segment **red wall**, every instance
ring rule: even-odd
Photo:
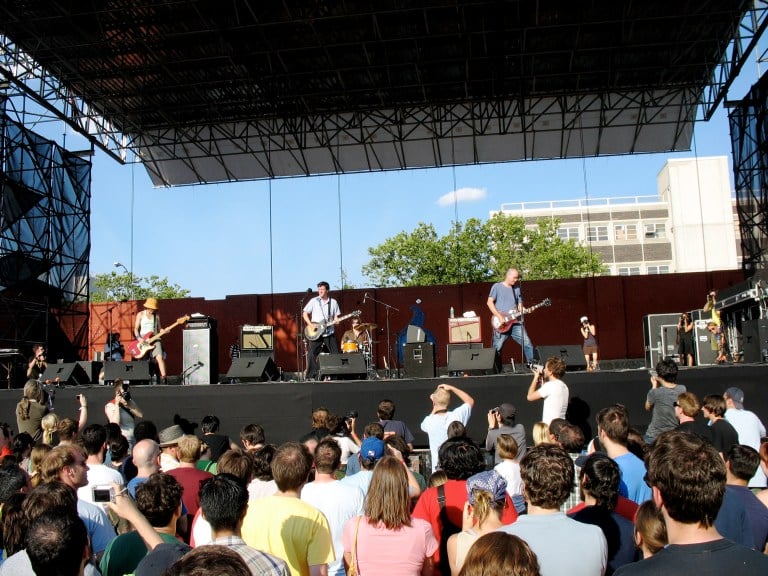
[[[524,282],[523,289],[526,302],[529,306],[548,297],[553,301],[551,307],[541,308],[528,317],[526,326],[535,345],[581,344],[578,318],[585,314],[596,323],[602,359],[642,358],[644,354],[642,317],[648,314],[681,312],[702,306],[709,288],[719,289],[741,282],[743,278],[741,270],[703,273],[621,277],[614,276],[578,279]],[[331,293],[339,302],[343,315],[360,308],[363,322],[375,322],[380,327],[373,339],[378,341],[374,349],[378,367],[383,368],[382,356],[386,355],[386,307],[369,301],[361,303],[366,292],[378,300],[398,309],[389,313],[393,351],[396,346],[396,334],[408,325],[412,316],[411,307],[420,299],[420,306],[425,314],[424,328],[432,332],[437,342],[437,365],[445,366],[449,310],[452,305],[457,316],[472,309],[482,318],[483,343],[490,347],[491,331],[486,304],[490,283],[475,284],[337,291]],[[186,314],[198,312],[217,319],[220,372],[226,372],[229,366],[229,346],[238,340],[240,326],[244,324],[269,324],[274,326],[276,362],[285,371],[295,371],[297,318],[301,325],[299,302],[307,293],[227,296],[223,301],[194,298],[161,301],[160,314],[164,327]],[[106,311],[111,309],[113,331],[119,331],[124,344],[132,340],[132,328],[135,314],[140,308],[141,302],[91,304],[90,327],[90,358],[103,348],[109,328],[109,315]],[[169,374],[179,374],[182,363],[182,331],[179,327],[163,338]],[[349,328],[349,320],[340,325],[341,332]]]

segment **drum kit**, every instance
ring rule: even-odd
[[[366,370],[368,379],[378,379],[378,375],[372,361],[372,342],[371,335],[378,326],[374,323],[367,323],[354,326],[359,333],[367,336],[364,341],[354,340],[347,340],[341,343],[341,350],[343,354],[362,353],[366,366]]]

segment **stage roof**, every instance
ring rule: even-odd
[[[5,0],[0,6],[0,73],[12,86],[36,98],[120,161],[137,154],[157,186],[321,174],[689,149],[697,110],[705,119],[716,108],[763,29],[765,2],[686,0],[596,0],[508,1],[452,0],[216,0]]]

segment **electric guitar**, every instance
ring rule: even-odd
[[[304,335],[307,340],[311,341],[315,341],[321,338],[328,326],[334,324],[334,320],[329,319],[316,323],[312,323],[307,325],[304,330]],[[357,317],[361,315],[361,310],[357,310],[349,314],[340,317],[337,322],[340,322],[351,317]]]
[[[528,314],[536,310],[541,307],[546,307],[551,306],[551,300],[547,298],[530,307],[525,308],[521,311],[515,310],[511,310],[504,314],[504,321],[502,322],[495,316],[492,317],[491,322],[493,327],[497,332],[502,333],[507,331],[514,325],[519,323],[519,318],[524,314]]]
[[[152,351],[155,347],[154,343],[177,326],[186,323],[190,318],[189,314],[186,316],[180,317],[171,325],[163,329],[156,335],[152,332],[145,334],[143,338],[135,340],[130,344],[128,348],[133,359],[142,359],[147,353]]]

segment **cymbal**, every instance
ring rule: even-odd
[[[363,324],[360,324],[356,326],[357,329],[361,331],[372,331],[376,329],[377,328],[377,324],[373,323],[367,323]]]

